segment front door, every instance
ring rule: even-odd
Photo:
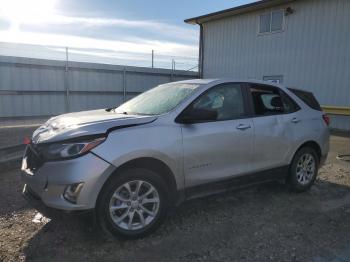
[[[246,173],[251,171],[254,127],[251,119],[246,118],[246,107],[243,92],[243,87],[238,83],[227,83],[213,87],[205,92],[192,103],[185,111],[189,110],[198,109],[213,111],[217,112],[217,118],[213,121],[204,121],[196,123],[186,124],[182,124],[183,145],[184,155],[184,164],[185,182],[187,187],[203,184],[227,178]]]

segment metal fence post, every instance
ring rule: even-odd
[[[173,81],[174,69],[174,59],[172,59],[172,67],[171,72],[170,79],[171,83]]]
[[[154,50],[152,50],[152,68],[154,68]]]
[[[64,82],[66,94],[66,112],[69,112],[70,110],[69,93],[69,72],[68,63],[69,59],[68,54],[68,47],[66,47],[66,55],[65,72],[65,78]]]
[[[123,102],[127,101],[126,100],[126,69],[124,66],[123,73]]]

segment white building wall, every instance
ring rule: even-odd
[[[283,84],[311,91],[313,92],[322,105],[350,107],[350,0],[299,0],[273,9],[292,7],[295,13],[285,16],[284,32],[258,35],[259,19],[260,15],[271,9],[257,11],[208,22],[203,24],[204,43],[203,78],[229,77],[261,79],[265,76],[283,76]],[[350,129],[350,117],[342,117],[334,121],[336,128],[341,126],[342,129]]]

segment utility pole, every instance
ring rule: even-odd
[[[152,50],[152,68],[154,68],[154,50]]]

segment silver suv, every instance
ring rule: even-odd
[[[200,79],[176,82],[160,85],[115,108],[67,114],[52,118],[36,130],[28,143],[22,164],[23,194],[26,198],[50,208],[68,211],[92,210],[103,229],[115,235],[131,238],[143,236],[155,230],[163,221],[168,209],[188,199],[251,184],[275,180],[284,180],[292,190],[299,192],[307,190],[314,182],[319,168],[325,161],[329,148],[329,120],[312,94],[301,90],[285,88],[279,85],[260,81],[239,81],[231,79],[209,80]]]

